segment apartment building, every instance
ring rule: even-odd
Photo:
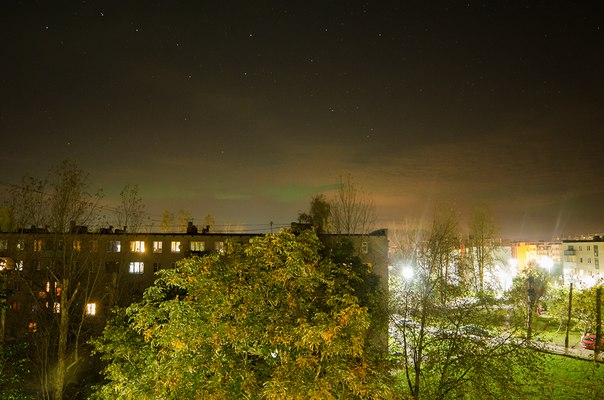
[[[563,264],[563,268],[565,283],[574,282],[583,286],[592,286],[604,278],[600,265],[600,251],[604,251],[604,240],[599,236],[595,236],[590,240],[565,240],[562,242]]]
[[[516,268],[519,273],[523,271],[530,265],[536,265],[546,269],[551,272],[555,269],[559,269],[562,264],[562,243],[558,241],[538,241],[536,242],[514,242],[511,244],[512,258],[516,264]]]
[[[190,223],[186,233],[130,233],[121,229],[105,228],[91,233],[87,227],[72,226],[70,232],[62,234],[51,233],[47,229],[33,227],[15,232],[0,232],[0,278],[7,305],[4,317],[7,337],[18,337],[29,331],[35,331],[40,321],[36,321],[34,316],[44,312],[60,313],[61,279],[61,269],[67,266],[78,266],[71,283],[87,293],[76,306],[88,319],[89,324],[102,327],[114,305],[125,306],[140,299],[145,289],[152,285],[159,270],[176,267],[178,261],[188,257],[222,252],[227,241],[246,243],[259,234],[211,233],[206,227],[200,231]],[[387,291],[388,277],[388,242],[386,230],[379,230],[366,235],[319,235],[327,248],[344,239],[349,240],[355,253],[378,277],[382,287]]]

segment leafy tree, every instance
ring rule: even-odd
[[[598,287],[602,287],[601,284],[588,288],[584,288],[583,290],[575,292],[573,296],[573,314],[578,321],[584,333],[595,333],[597,325],[596,314],[596,295]]]
[[[0,344],[0,398],[7,400],[29,400],[34,398],[23,391],[24,376],[28,375],[29,362],[27,358],[26,344]]]
[[[548,274],[534,263],[529,263],[526,269],[521,272],[514,280],[512,289],[508,293],[509,298],[514,307],[513,310],[518,314],[523,315],[525,319],[526,339],[529,344],[532,340],[532,331],[533,315],[537,308],[540,301],[546,295],[549,285],[549,278]]]
[[[350,284],[354,277],[350,269],[320,256],[321,243],[313,232],[304,232],[297,236],[287,231],[278,234],[254,238],[247,245],[228,243],[224,253],[183,260],[175,270],[161,271],[159,280],[145,292],[143,301],[118,312],[94,346],[108,364],[104,371],[108,383],[98,389],[95,397],[101,399],[259,398],[272,399],[326,399],[393,398],[388,372],[379,361],[380,353],[366,351],[366,346],[371,317],[366,308],[361,306]]]
[[[516,345],[512,339],[515,328],[500,329],[506,316],[493,308],[486,297],[475,299],[467,297],[471,292],[465,284],[459,271],[458,246],[455,214],[448,209],[437,208],[430,229],[414,229],[415,242],[401,241],[409,247],[400,249],[404,257],[413,259],[413,276],[391,277],[391,349],[402,372],[405,391],[411,399],[472,399],[525,398],[521,390],[524,382],[539,371],[539,354],[526,347]],[[511,320],[510,324],[515,325],[519,321]],[[412,237],[400,233],[400,237]]]
[[[305,223],[312,224],[317,233],[326,233],[329,229],[329,220],[331,213],[331,206],[323,194],[312,196],[311,200],[309,213],[300,213],[298,219],[299,223]]]

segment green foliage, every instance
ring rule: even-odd
[[[596,328],[596,293],[599,286],[592,286],[594,287],[584,289],[580,291],[575,291],[573,295],[573,314],[578,321],[583,332],[595,332]]]
[[[183,260],[177,269],[164,271],[154,285],[146,291],[143,300],[117,313],[94,346],[108,364],[104,371],[107,383],[94,394],[99,399],[263,398],[268,399],[326,399],[391,398],[393,394],[388,384],[389,375],[365,348],[366,338],[371,319],[367,309],[361,306],[347,279],[336,279],[349,276],[351,270],[319,256],[320,243],[314,233],[306,232],[298,236],[284,232],[252,239],[248,245],[229,243],[224,254]]]
[[[20,344],[0,344],[0,398],[7,400],[22,400],[33,399],[22,390],[22,386],[25,379],[29,374],[28,367],[29,363],[26,356],[26,345],[22,343]]]

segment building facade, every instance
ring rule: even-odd
[[[189,257],[222,252],[227,241],[246,243],[259,234],[210,233],[208,228],[199,232],[191,223],[186,233],[133,233],[109,228],[90,233],[86,227],[73,227],[68,233],[58,234],[34,227],[16,232],[0,232],[0,276],[6,305],[2,320],[6,337],[17,337],[36,330],[44,320],[40,315],[60,312],[62,275],[70,273],[72,284],[80,290],[79,303],[74,306],[84,315],[88,325],[101,329],[114,306],[125,306],[142,298],[144,290],[152,285],[159,270],[176,267],[178,261]],[[344,239],[349,241],[355,253],[379,279],[382,288],[387,290],[388,278],[388,239],[386,230],[380,230],[366,235],[319,235],[326,248]]]
[[[563,264],[563,268],[565,283],[574,282],[581,286],[590,287],[603,280],[604,276],[600,267],[600,252],[604,250],[604,241],[599,235],[590,240],[565,240],[562,242]]]

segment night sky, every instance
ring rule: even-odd
[[[558,235],[604,232],[604,7],[602,2],[542,1],[435,2],[431,1],[295,1],[4,1],[0,5],[1,60],[0,81],[1,185],[16,184],[25,173],[40,177],[66,157],[74,160],[89,173],[92,184],[105,190],[105,204],[114,205],[124,184],[138,184],[151,219],[158,222],[163,210],[189,210],[196,224],[212,213],[218,226],[234,224],[252,232],[291,223],[317,193],[331,195],[339,176],[349,174],[375,199],[378,229],[409,218],[430,218],[435,202],[454,205],[466,218],[471,207],[484,202],[494,211],[504,238],[548,240]]]

